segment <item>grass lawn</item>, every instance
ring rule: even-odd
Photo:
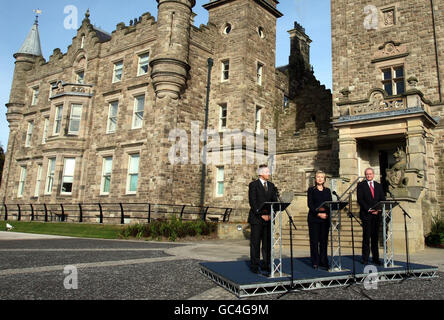
[[[81,224],[63,223],[49,223],[8,221],[8,223],[14,227],[13,232],[37,234],[55,235],[75,237],[108,239],[121,239],[120,233],[124,226],[118,225]],[[0,231],[6,231],[6,221],[0,221]]]

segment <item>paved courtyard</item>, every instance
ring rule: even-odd
[[[249,260],[249,241],[205,241],[193,243],[168,243],[82,239],[0,232],[0,300],[233,300],[238,301],[236,297],[224,289],[219,287],[199,273],[199,263],[206,261],[222,261]],[[348,288],[328,289],[309,292],[297,292],[284,296],[282,300],[335,300],[339,299],[352,300],[421,300],[425,299],[444,300],[444,251],[437,249],[429,249],[411,256],[411,261],[440,267],[439,278],[428,280],[407,280],[400,283],[379,284],[378,290],[364,290],[362,286],[352,286]],[[255,300],[276,300],[278,295],[255,298]],[[297,251],[294,256],[302,257],[307,256],[309,252]]]

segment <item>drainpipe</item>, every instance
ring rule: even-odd
[[[208,133],[207,135],[209,116],[209,104],[211,85],[211,75],[212,69],[214,62],[212,58],[208,58],[208,72],[207,89],[206,102],[205,113],[204,136],[204,140],[202,165],[201,184],[201,188],[200,205],[202,209],[201,213],[202,217],[204,213],[205,195],[206,173],[207,165],[206,167],[207,157],[207,145]]]
[[[435,50],[436,65],[437,73],[438,86],[439,98],[440,102],[443,102],[442,95],[441,83],[440,74],[440,68],[439,59],[437,38],[436,34],[435,15],[434,8],[434,4],[433,0],[430,0],[431,6],[432,21],[433,29],[434,40]]]

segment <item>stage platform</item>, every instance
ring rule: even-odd
[[[200,272],[216,283],[240,298],[285,293],[291,288],[291,259],[283,259],[283,271],[284,277],[272,279],[260,274],[255,274],[250,271],[249,262],[245,261],[221,262],[217,263],[213,262],[203,263],[200,264]],[[342,271],[332,272],[321,270],[314,270],[311,266],[311,262],[310,258],[295,258],[293,262],[294,266],[294,290],[304,291],[338,287],[343,287],[348,285],[354,283],[352,270],[353,264],[352,256],[344,256],[342,259]],[[438,267],[410,263],[410,275],[408,275],[405,262],[395,261],[395,267],[391,268],[385,268],[382,266],[375,267],[378,271],[378,282],[390,282],[403,280],[408,277],[422,279],[437,278]],[[365,267],[356,256],[355,259],[356,282],[363,285],[370,274],[364,272]]]

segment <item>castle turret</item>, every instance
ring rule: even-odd
[[[191,26],[192,10],[195,4],[196,0],[157,0],[158,6],[157,37],[163,40],[157,42],[151,62],[153,83],[157,97],[162,98],[166,96],[177,99],[185,86],[188,72],[190,68],[188,62],[190,30]]]
[[[8,109],[7,116],[11,129],[12,130],[15,125],[18,125],[18,121],[21,117],[22,109],[25,104],[26,90],[26,84],[28,72],[33,68],[35,64],[42,56],[41,46],[38,25],[38,20],[36,19],[26,39],[18,52],[13,55],[16,60],[14,74],[10,96],[9,103],[6,105]]]
[[[15,62],[15,67],[9,102],[6,106],[7,108],[7,120],[9,123],[10,133],[8,142],[7,153],[8,154],[5,158],[2,183],[5,187],[2,190],[1,198],[4,202],[4,194],[8,188],[11,159],[8,155],[12,152],[14,152],[14,147],[17,139],[20,122],[23,118],[25,104],[25,100],[27,93],[27,81],[29,73],[40,59],[43,59],[42,55],[40,39],[38,27],[37,17],[26,39],[18,52],[14,54]]]

